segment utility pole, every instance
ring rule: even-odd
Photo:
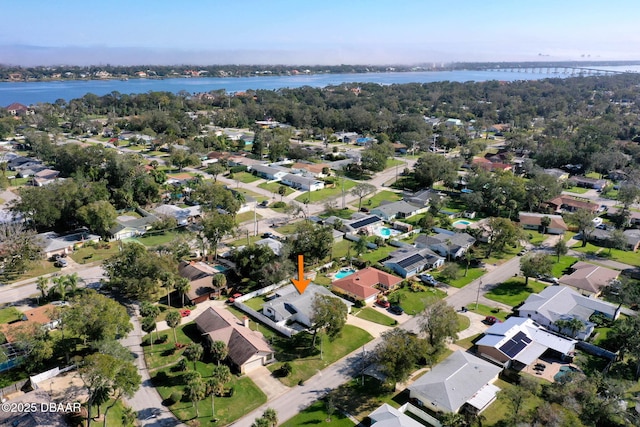
[[[478,305],[479,301],[480,291],[483,284],[481,279],[478,286],[477,295],[476,304],[475,309],[477,310],[478,309]]]

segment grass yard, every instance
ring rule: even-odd
[[[336,183],[335,187],[331,188],[326,188],[319,190],[311,192],[305,192],[296,197],[296,201],[303,203],[308,200],[310,203],[314,203],[324,201],[327,199],[333,198],[342,194],[342,189],[343,187],[341,183]],[[345,193],[346,193],[357,184],[355,182],[346,178],[344,181],[344,189]]]
[[[465,306],[468,310],[486,317],[487,316],[493,316],[500,320],[504,321],[510,313],[497,308],[487,306],[482,304],[478,304],[476,309],[476,303],[472,303]]]
[[[360,258],[364,260],[369,261],[372,265],[383,259],[388,257],[390,253],[398,249],[398,248],[388,245],[386,246],[381,246],[374,250],[370,250],[362,255]]]
[[[313,425],[320,424],[324,426],[335,427],[350,427],[356,425],[340,411],[335,411],[330,418],[326,410],[326,406],[324,402],[318,401],[281,425],[283,427],[297,427],[307,425]]]
[[[90,246],[86,245],[79,249],[73,252],[70,256],[74,261],[80,264],[83,264],[91,262],[100,261],[107,259],[119,252],[119,246],[117,242],[112,242],[100,248],[93,245]]]
[[[553,255],[552,254],[552,258],[554,263],[552,269],[551,276],[558,278],[565,274],[563,272],[576,262],[579,260],[574,257],[565,255],[560,257],[559,263],[557,256]]]
[[[233,179],[241,182],[246,184],[260,180],[261,178],[258,177],[250,173],[246,172],[239,172],[233,174]]]
[[[541,245],[549,236],[546,235],[534,230],[524,230],[525,233],[530,244],[537,246]]]
[[[236,191],[245,195],[251,196],[259,202],[261,202],[265,200],[269,200],[269,198],[264,196],[263,195],[253,191],[243,188],[236,188],[231,190]]]
[[[234,376],[230,382],[226,384],[226,391],[233,389],[233,393],[230,397],[228,392],[223,396],[214,396],[215,416],[219,421],[213,425],[227,425],[266,402],[266,395],[246,376],[239,378]],[[165,368],[152,375],[152,380],[162,398],[166,400],[175,392],[181,392],[184,396],[180,401],[167,407],[182,421],[196,420],[196,410],[186,395],[185,390],[184,372],[175,372],[170,368]],[[212,412],[211,398],[207,397],[198,403],[199,415],[198,421],[207,425],[211,425],[210,421],[213,417]],[[211,365],[199,362],[197,369],[205,381],[210,377]],[[193,369],[193,363],[188,363],[189,369]]]
[[[385,169],[389,169],[393,167],[406,165],[406,163],[405,161],[393,158],[392,158],[387,159],[387,160]],[[401,169],[400,172],[402,172]]]
[[[369,198],[363,199],[362,206],[370,209],[378,207],[382,201],[392,201],[390,202],[402,200],[402,196],[400,193],[387,190],[383,190]]]
[[[422,312],[427,304],[431,301],[444,298],[447,294],[445,292],[431,287],[420,287],[421,291],[413,292],[409,287],[405,287],[392,292],[389,296],[389,301],[397,301],[398,296],[400,300],[399,304],[407,314],[413,315]]]
[[[161,344],[147,345],[143,346],[146,363],[150,372],[152,372],[162,367],[175,364],[182,356],[182,350],[176,350],[174,341],[173,330],[159,331],[159,335],[167,335],[168,337],[167,341]],[[190,322],[179,326],[175,330],[178,343],[187,344],[193,341],[198,342],[202,341],[201,335],[198,333],[197,328],[194,322]],[[153,333],[154,340],[158,335],[156,330]]]
[[[291,194],[295,192],[292,188],[280,183],[281,182],[265,182],[260,184],[259,183],[258,187],[269,191],[275,194],[276,195],[278,195],[278,191],[281,186],[282,186],[286,189],[285,196],[289,196]]]
[[[6,308],[0,309],[0,324],[5,324],[22,319],[22,313],[18,311],[15,307],[8,307]]]
[[[43,275],[49,274],[62,271],[61,269],[54,266],[53,262],[46,260],[38,260],[29,263],[28,268],[25,272],[19,275],[8,277],[6,278],[7,283],[12,283],[18,281],[37,277]],[[26,297],[27,295],[23,295]]]
[[[640,257],[637,252],[625,251],[617,249],[611,249],[611,252],[609,256],[609,248],[600,247],[588,242],[584,248],[580,242],[570,249],[589,255],[601,257],[633,266],[640,267]],[[592,261],[597,262],[597,259]]]
[[[485,421],[481,424],[488,426],[504,426],[509,425],[509,418],[512,411],[510,405],[503,400],[497,399],[481,414],[485,417]],[[526,398],[523,402],[521,408],[521,413],[528,413],[538,407],[544,402],[540,397],[531,396]],[[505,390],[516,386],[498,378],[494,383],[494,384],[502,390]]]
[[[525,286],[525,279],[518,277],[502,283],[484,295],[489,299],[514,307],[522,303],[530,294],[541,292],[546,286],[546,284],[532,280],[530,280],[528,286]]]
[[[320,217],[325,218],[332,216],[332,215],[345,220],[349,220],[355,211],[348,208],[344,208],[346,209],[337,209],[331,212],[325,212],[319,215]]]
[[[274,337],[271,344],[276,350],[276,356],[277,362],[268,366],[270,372],[278,371],[284,362],[288,362],[293,367],[290,376],[279,378],[286,386],[293,386],[310,378],[318,372],[348,354],[361,347],[373,338],[368,332],[351,325],[345,325],[339,337],[331,341],[322,333],[318,334],[315,347],[311,349],[312,335],[304,332],[298,334],[291,338]],[[322,344],[322,359],[320,355],[320,348]]]
[[[357,311],[354,315],[359,318],[375,323],[386,326],[394,326],[398,322],[380,311],[385,309],[379,309],[370,307],[366,307],[361,310]]]
[[[297,224],[288,223],[288,224],[274,229],[279,233],[285,235],[289,235],[294,233],[296,228]]]
[[[247,211],[249,212],[244,212],[236,215],[236,220],[238,224],[249,221],[253,221],[255,219],[259,220],[263,217],[259,213],[255,213],[252,211]]]
[[[455,341],[455,344],[468,350],[472,348],[474,346],[476,341],[480,339],[484,334],[478,334],[459,340]]]
[[[471,323],[470,319],[468,317],[461,314],[457,314],[458,322],[458,332],[464,331],[465,330],[470,327],[470,323]]]
[[[225,243],[229,246],[237,247],[242,246],[243,246],[254,243],[257,241],[262,239],[261,235],[256,235],[258,236],[249,236],[248,240],[246,236],[238,239],[234,241]]]
[[[469,268],[466,278],[464,274],[466,267],[461,267],[460,272],[460,277],[456,279],[452,280],[443,277],[442,274],[435,274],[436,279],[449,285],[457,288],[461,288],[484,275],[486,271],[482,268]]]
[[[148,232],[144,235],[140,237],[125,239],[126,242],[133,241],[143,244],[147,248],[161,245],[166,244],[172,241],[182,233],[179,231],[167,231],[163,232]]]
[[[588,192],[589,190],[586,188],[574,186],[563,190],[566,192],[568,192],[576,194],[584,194]]]

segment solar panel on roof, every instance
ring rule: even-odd
[[[424,259],[421,255],[417,254],[416,254],[409,257],[398,262],[398,265],[403,268],[418,262]]]
[[[355,222],[350,224],[350,226],[356,229],[381,221],[380,217],[375,216],[371,216]]]
[[[501,351],[505,354],[511,358],[513,358],[533,341],[522,332],[517,332],[513,337],[500,347],[500,351]]]

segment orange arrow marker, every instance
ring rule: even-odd
[[[305,290],[311,281],[307,279],[305,279],[304,274],[304,257],[301,253],[298,256],[298,279],[292,278],[291,281],[299,293],[302,294]]]

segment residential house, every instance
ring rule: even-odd
[[[255,242],[255,245],[264,246],[268,247],[276,256],[280,256],[281,253],[283,248],[283,243],[278,240],[271,238],[264,238],[266,239],[262,239]]]
[[[607,185],[607,181],[603,179],[598,179],[590,178],[583,176],[573,176],[568,179],[568,182],[574,185],[574,186],[591,189],[595,189],[600,191],[604,189]]]
[[[6,107],[7,112],[11,115],[16,116],[24,115],[29,114],[29,110],[30,111],[28,107],[20,103],[15,102],[17,103],[13,103]]]
[[[549,168],[547,169],[543,169],[543,173],[551,176],[557,180],[562,182],[567,180],[569,177],[569,173],[563,170],[555,168]]]
[[[367,304],[373,303],[378,295],[387,291],[393,290],[402,280],[401,278],[372,267],[367,268],[357,271],[341,279],[333,281],[332,286],[333,290],[338,293],[346,296],[350,299],[357,301],[362,301]]]
[[[24,218],[22,214],[18,213],[5,209],[0,209],[0,224],[15,224],[19,223],[24,222]]]
[[[468,407],[472,412],[480,413],[485,409],[496,399],[499,388],[492,384],[497,380],[502,368],[461,350],[457,350],[443,361],[438,364],[408,387],[411,399],[415,399],[418,405],[439,413],[457,413],[464,407]]]
[[[383,265],[392,269],[395,273],[404,278],[413,276],[427,269],[438,268],[444,264],[444,259],[428,248],[421,249],[412,247],[403,247],[391,253],[387,259],[381,262]]]
[[[371,214],[375,215],[386,221],[391,221],[397,218],[406,218],[425,211],[426,208],[410,204],[405,201],[398,201],[394,202],[384,202],[377,207],[371,210]]]
[[[27,157],[21,156],[13,156],[15,157],[8,158],[7,161],[7,166],[9,170],[16,171],[16,167],[17,168],[27,163],[35,161],[32,159]]]
[[[324,182],[313,178],[309,178],[299,175],[288,173],[282,177],[281,182],[297,190],[304,191],[314,191],[319,190],[324,188]]]
[[[544,214],[525,212],[519,212],[519,219],[521,227],[525,229],[533,230],[542,232],[543,228],[542,223],[542,219],[546,217],[552,222],[546,227],[546,233],[558,235],[563,233],[568,230],[568,227],[561,215]]]
[[[612,280],[617,279],[620,273],[619,271],[600,266],[580,261],[571,266],[572,273],[563,276],[558,280],[562,284],[576,288],[584,293],[598,295],[605,286],[609,285]]]
[[[262,311],[264,315],[279,323],[297,323],[307,328],[311,326],[312,309],[313,301],[316,295],[330,296],[335,298],[345,304],[350,312],[351,307],[351,303],[336,296],[324,287],[311,283],[307,287],[302,295],[297,291],[293,285],[288,285],[277,290],[275,298],[267,302],[263,306]]]
[[[260,160],[253,159],[249,157],[241,156],[230,156],[227,161],[228,167],[240,166],[244,166],[248,168],[258,165],[264,165],[264,161]]]
[[[33,175],[32,182],[33,186],[42,186],[56,181],[58,178],[60,172],[56,170],[50,169],[43,169]]]
[[[57,309],[57,307],[52,304],[47,304],[42,306],[31,309],[24,312],[21,320],[24,322],[32,322],[41,326],[45,329],[50,330],[56,329],[60,324],[61,317]]]
[[[141,216],[126,215],[121,215],[116,218],[116,223],[109,231],[110,239],[111,241],[124,239],[143,235],[152,228],[153,224],[159,220],[158,217],[141,209],[137,209]]]
[[[269,180],[280,180],[290,172],[285,169],[260,164],[258,165],[253,165],[250,167],[250,171],[259,177]]]
[[[538,325],[532,319],[517,317],[511,317],[502,322],[496,323],[485,331],[484,336],[476,342],[478,349],[478,354],[488,359],[515,369],[520,370],[530,365],[546,353],[556,358],[571,359],[574,353],[576,341],[551,332]]]
[[[458,127],[463,125],[463,122],[459,119],[449,118],[444,122],[445,126],[450,127]]]
[[[214,275],[221,273],[213,267],[203,262],[190,261],[180,261],[178,268],[178,272],[180,276],[188,279],[190,283],[190,290],[184,294],[191,306],[208,300],[215,296],[216,292],[211,283]]]
[[[8,400],[4,403],[5,399],[3,395],[3,405],[8,405],[7,408],[25,408],[20,411],[6,410],[0,411],[0,425],[6,426],[25,427],[65,427],[69,426],[67,419],[70,414],[62,410],[42,410],[39,408],[48,408],[51,403],[51,395],[44,387],[24,393],[17,393],[11,396],[7,396]],[[64,400],[64,407],[72,402]],[[37,408],[37,410],[27,410],[27,408]]]
[[[201,215],[201,210],[200,206],[192,206],[188,208],[181,208],[175,205],[162,204],[152,209],[152,211],[156,217],[169,217],[174,218],[177,222],[178,226],[185,226]]]
[[[498,161],[492,161],[486,158],[477,157],[472,160],[472,164],[477,166],[488,171],[500,170],[507,171],[513,171],[513,165],[505,163]]]
[[[371,421],[370,425],[373,427],[424,427],[424,425],[413,419],[400,410],[393,407],[385,403],[371,413],[370,413],[368,417]]]
[[[210,307],[196,318],[195,323],[200,333],[204,336],[206,341],[210,344],[216,341],[221,341],[226,344],[228,352],[228,360],[242,373],[246,373],[271,363],[275,361],[275,354],[260,332],[251,330],[248,326],[248,318],[243,324],[236,317],[224,308]]]
[[[629,218],[629,225],[633,225],[637,226],[640,225],[640,212],[636,211],[630,211],[628,212]],[[621,213],[621,209],[613,207],[612,207],[608,209],[607,214],[608,217],[612,218],[620,214]]]
[[[405,193],[403,196],[403,200],[407,202],[417,206],[421,206],[425,207],[430,205],[431,201],[434,200],[439,201],[445,195],[433,189],[427,189],[412,193]]]
[[[549,286],[539,293],[529,295],[522,306],[518,308],[518,315],[523,318],[528,318],[549,329],[566,333],[571,331],[562,331],[554,323],[559,320],[569,320],[575,317],[584,323],[584,329],[576,332],[576,339],[585,340],[591,335],[596,325],[589,320],[593,314],[597,314],[612,320],[617,319],[620,312],[618,306],[595,298],[586,297],[569,287],[563,286]]]
[[[330,168],[328,163],[308,163],[296,162],[291,166],[291,170],[293,173],[316,178],[322,178],[327,176]]]
[[[61,235],[53,231],[42,233],[36,235],[36,240],[42,249],[45,257],[49,258],[55,255],[64,255],[72,253],[75,249],[80,247],[89,242],[97,242],[100,240],[100,236],[93,234],[86,230],[82,230],[80,231],[65,235]]]
[[[345,221],[343,223],[344,230],[348,233],[365,234],[369,235],[373,234],[376,229],[381,227],[384,223],[382,219],[375,215],[368,215],[354,214],[351,220]]]
[[[354,132],[337,132],[333,134],[332,134],[338,141],[346,143],[351,143],[356,141],[360,136],[358,133]]]
[[[554,212],[558,213],[567,212],[573,212],[579,209],[585,209],[590,211],[596,213],[599,207],[599,205],[586,200],[573,197],[565,195],[561,195],[557,197],[546,202],[546,205],[551,208]]]
[[[612,238],[613,230],[607,228],[607,230],[596,228],[587,235],[587,240],[601,246],[610,247]],[[636,251],[640,245],[640,230],[636,229],[629,229],[622,232],[626,240],[625,250]]]
[[[463,232],[457,232],[441,229],[433,229],[438,232],[433,235],[428,235],[420,234],[415,241],[416,248],[428,248],[437,253],[443,257],[451,259],[460,259],[466,252],[476,241],[475,237]]]

